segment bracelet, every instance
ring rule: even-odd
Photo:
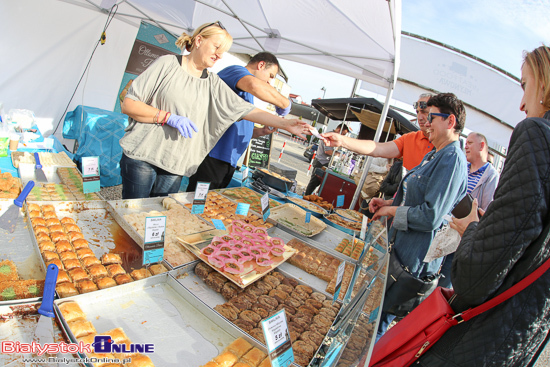
[[[161,125],[162,126],[166,123],[169,115],[172,115],[168,112],[166,113]]]
[[[153,123],[158,123],[158,118],[160,113],[160,109],[159,109],[153,119]]]

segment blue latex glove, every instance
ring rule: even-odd
[[[275,109],[277,114],[284,117],[284,116],[288,115],[291,109],[292,103],[293,102],[289,101],[290,102],[287,108],[281,108],[277,106],[275,106]]]
[[[183,137],[187,138],[191,138],[192,134],[191,130],[192,128],[195,132],[199,132],[197,126],[189,119],[185,117],[173,114],[171,114],[168,119],[166,124],[177,129]]]

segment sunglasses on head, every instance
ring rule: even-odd
[[[433,117],[436,116],[440,116],[445,119],[449,117],[450,115],[451,114],[437,113],[429,113],[427,119],[428,122],[431,123],[432,123]]]
[[[198,33],[202,32],[205,29],[209,27],[214,25],[218,25],[221,29],[226,30],[226,29],[222,24],[220,21],[215,21],[217,22],[214,22],[203,27],[202,27]]]
[[[413,105],[413,106],[415,110],[419,108],[422,109],[428,108],[427,107],[427,101],[422,101],[418,102],[415,102]]]

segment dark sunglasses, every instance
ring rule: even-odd
[[[449,117],[450,115],[451,114],[437,113],[429,113],[427,119],[427,120],[431,125],[433,118],[433,116],[440,116],[445,119]]]
[[[226,30],[226,29],[222,24],[220,21],[216,21],[216,22],[209,24],[201,28],[199,32],[196,34],[198,34],[204,30],[205,29],[209,27],[214,25],[218,25],[221,29]]]
[[[413,106],[415,110],[419,108],[422,109],[428,108],[427,107],[427,101],[423,101],[419,102],[415,102],[413,105]]]

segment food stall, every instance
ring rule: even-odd
[[[65,153],[51,153],[54,157],[45,169],[51,183],[37,183],[21,210],[14,231],[1,229],[0,254],[1,318],[10,321],[0,328],[16,328],[17,332],[1,333],[3,341],[30,343],[33,339],[47,265],[54,263],[59,267],[54,304],[56,341],[94,343],[96,337],[109,335],[117,345],[154,345],[154,352],[81,353],[58,354],[77,366],[85,357],[129,363],[128,357],[152,366],[180,366],[183,359],[190,366],[204,366],[210,361],[246,361],[250,365],[270,366],[262,322],[284,309],[287,325],[287,338],[292,341],[294,366],[346,366],[369,360],[383,295],[387,257],[387,236],[384,221],[370,222],[361,240],[361,217],[352,211],[325,209],[317,204],[294,196],[269,198],[269,215],[264,218],[263,193],[246,186],[208,192],[202,213],[194,214],[194,193],[179,193],[162,198],[105,201],[99,194],[83,194],[82,173],[65,159]],[[144,252],[148,247],[146,218],[165,217],[164,254],[156,263],[144,264]],[[25,155],[11,154],[20,177],[9,177],[10,181],[18,184],[18,191],[33,178],[34,171],[25,172]],[[1,364],[16,363],[25,354],[0,354]],[[2,213],[14,202],[11,198],[1,200]],[[348,228],[345,223],[353,221],[356,225]],[[235,343],[246,347],[235,348]]]

